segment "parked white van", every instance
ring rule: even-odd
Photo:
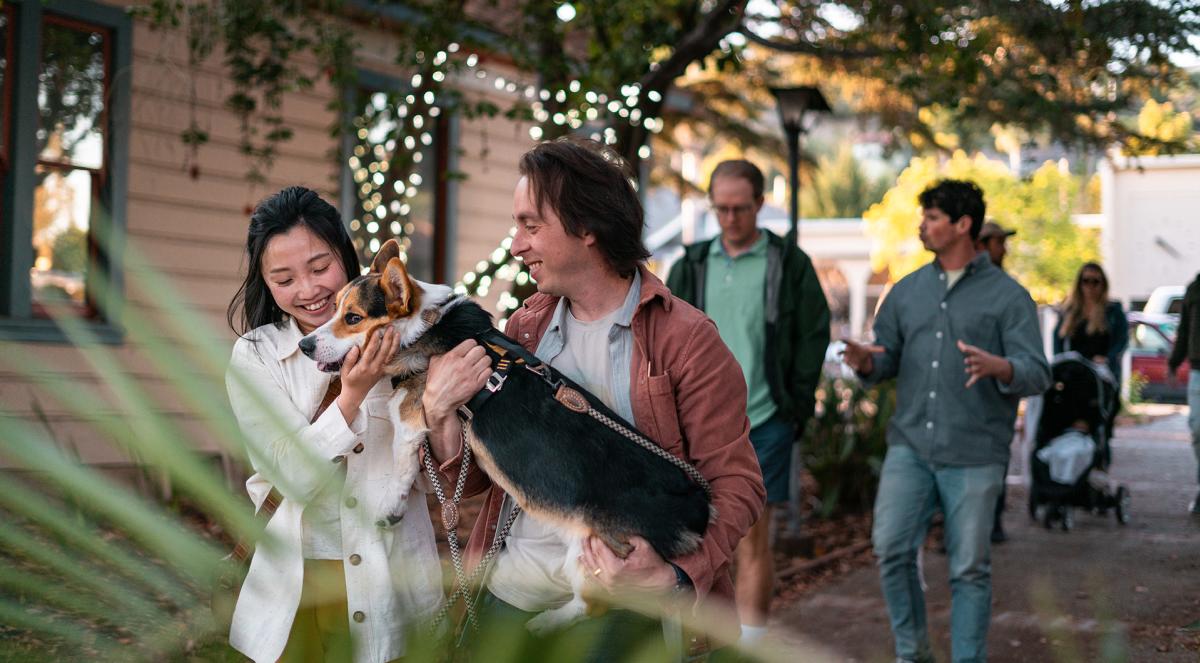
[[[1175,286],[1159,286],[1154,289],[1144,307],[1144,312],[1150,314],[1174,314],[1178,315],[1181,311],[1186,286],[1182,285]]]

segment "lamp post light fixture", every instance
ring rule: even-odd
[[[799,208],[799,176],[800,142],[801,135],[810,129],[818,113],[831,113],[831,108],[819,89],[809,86],[783,88],[775,87],[769,88],[776,99],[779,116],[788,144],[789,152],[790,202],[789,217],[790,223],[789,242],[794,243],[798,240]]]

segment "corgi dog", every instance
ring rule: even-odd
[[[350,348],[363,346],[369,336],[391,326],[400,336],[400,348],[388,366],[395,390],[389,411],[398,432],[415,433],[410,444],[395,446],[395,481],[383,516],[393,522],[400,518],[419,468],[418,449],[425,431],[421,402],[430,357],[447,352],[467,339],[478,339],[492,358],[494,372],[486,387],[466,406],[470,415],[464,423],[467,443],[484,472],[528,514],[560,526],[569,549],[565,562],[575,596],[565,605],[542,613],[527,625],[538,634],[560,628],[582,617],[587,610],[582,594],[587,575],[577,562],[585,537],[595,535],[622,558],[630,552],[630,536],[644,537],[661,557],[670,560],[696,550],[712,515],[707,491],[673,463],[627,438],[593,416],[597,412],[631,431],[637,430],[595,397],[494,329],[490,315],[471,299],[453,294],[450,287],[419,282],[409,276],[394,239],[381,246],[368,273],[352,280],[339,292],[334,317],[300,341],[300,349],[324,371],[337,372]]]

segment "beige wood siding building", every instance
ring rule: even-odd
[[[240,124],[224,103],[232,87],[218,57],[189,67],[182,34],[152,30],[145,22],[133,19],[124,37],[129,40],[130,60],[128,68],[110,72],[117,82],[126,77],[129,87],[126,187],[113,195],[123,196],[125,240],[180,291],[191,309],[202,314],[209,326],[194,333],[218,335],[228,348],[234,339],[225,321],[225,308],[241,281],[243,244],[249,209],[261,198],[287,185],[300,184],[315,188],[336,205],[340,194],[339,140],[329,134],[335,118],[327,106],[337,93],[321,75],[313,89],[285,95],[282,112],[295,137],[281,145],[265,184],[247,181],[248,161],[238,152]],[[458,150],[457,169],[467,177],[450,188],[446,269],[457,278],[491,253],[508,232],[517,158],[533,144],[526,127],[503,118],[453,121],[451,154]],[[56,440],[76,450],[84,463],[126,467],[130,460],[88,423],[41,391],[22,369],[0,360],[0,411],[49,427]],[[96,386],[99,393],[104,382],[79,351],[61,340],[15,340],[0,333],[3,353],[28,358],[40,373]],[[149,394],[164,393],[163,382],[126,336],[109,346]],[[383,74],[402,75],[387,56],[388,34],[362,33],[361,68]],[[160,406],[187,430],[194,431],[202,449],[214,453],[218,447],[188,408],[167,398]],[[124,306],[145,313],[148,303],[133,283],[142,275],[125,268]],[[179,138],[193,116],[211,138],[194,151]],[[471,82],[475,94],[489,94],[503,108],[512,99]],[[85,3],[111,8],[124,3]],[[173,343],[188,343],[162,330]],[[44,9],[52,13],[58,4],[51,2]],[[316,61],[300,63],[316,70]],[[18,52],[17,59],[37,55]],[[10,463],[0,456],[0,468]]]

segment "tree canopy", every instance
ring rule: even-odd
[[[1193,1],[1108,0],[972,1],[905,0],[901,2],[782,0],[749,4],[747,0],[625,0],[609,2],[419,0],[365,3],[336,0],[276,3],[265,0],[152,0],[140,10],[158,25],[186,27],[190,49],[201,59],[219,46],[235,84],[229,105],[247,119],[246,153],[269,161],[273,143],[289,138],[278,108],[280,91],[312,84],[311,76],[292,64],[295,52],[314,50],[335,82],[352,79],[356,26],[378,24],[395,33],[396,62],[417,74],[455,69],[468,51],[497,54],[532,76],[552,96],[532,101],[519,95],[508,112],[535,120],[544,138],[586,128],[607,129],[606,138],[636,165],[660,118],[670,124],[700,120],[748,141],[762,137],[753,122],[770,103],[765,89],[770,83],[832,85],[840,111],[876,114],[902,138],[925,148],[973,147],[943,144],[946,130],[983,137],[996,122],[1044,133],[1066,143],[1100,147],[1137,140],[1169,151],[1181,147],[1154,135],[1144,135],[1120,117],[1154,92],[1185,80],[1169,56],[1197,50],[1189,41],[1200,25],[1200,3]],[[423,75],[415,88],[436,90],[441,104],[477,112],[500,112],[498,108],[474,105],[450,89],[452,78]],[[451,44],[463,45],[457,56],[435,64],[433,56]],[[618,113],[596,97],[624,101]]]

